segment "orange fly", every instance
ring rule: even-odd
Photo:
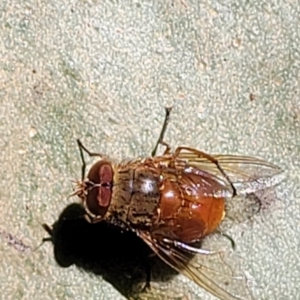
[[[206,265],[207,257],[217,256],[215,252],[195,246],[196,242],[202,241],[208,236],[216,232],[230,211],[227,211],[227,203],[233,203],[238,197],[264,190],[276,185],[281,181],[282,170],[278,167],[263,160],[246,156],[224,155],[211,155],[189,147],[178,147],[173,153],[168,144],[164,142],[164,136],[169,120],[171,108],[166,108],[166,114],[160,136],[151,157],[137,159],[114,164],[107,156],[97,153],[91,153],[78,141],[82,162],[82,180],[77,182],[75,191],[73,195],[79,196],[85,208],[88,221],[94,223],[102,221],[108,222],[125,229],[134,231],[160,258],[172,267],[182,273],[215,296],[226,300],[251,298],[250,294],[245,296],[237,295],[231,282],[239,279],[233,276],[223,281],[216,279],[222,272]],[[96,156],[100,158],[91,168],[85,177],[85,170],[84,151],[90,156]],[[203,263],[190,261],[190,253],[197,254],[202,257]],[[159,145],[165,146],[165,152],[161,155],[155,155]],[[246,207],[250,205],[245,200],[238,203]]]

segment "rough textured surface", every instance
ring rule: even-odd
[[[288,171],[288,178],[278,189],[278,205],[264,221],[259,217],[242,236],[243,227],[238,227],[232,232],[247,269],[258,283],[253,289],[257,299],[276,300],[298,299],[300,283],[299,239],[300,205],[299,199],[300,115],[299,85],[300,55],[300,14],[298,1],[198,1],[185,0],[165,1],[12,1],[2,0],[0,4],[0,93],[1,163],[0,200],[1,204],[0,251],[0,299],[122,299],[121,294],[100,277],[79,271],[75,266],[63,270],[55,264],[50,243],[32,252],[46,234],[39,224],[46,222],[51,224],[66,205],[73,200],[67,199],[71,189],[70,180],[80,177],[80,161],[75,139],[80,138],[91,149],[108,154],[117,159],[149,154],[158,136],[166,104],[174,106],[172,119],[166,138],[172,146],[184,144],[214,153],[237,153],[263,157],[281,166]],[[211,299],[207,294],[179,276],[182,285],[188,293],[185,297]],[[24,248],[8,233],[22,240],[30,249]]]

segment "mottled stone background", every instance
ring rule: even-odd
[[[107,0],[67,1],[2,0],[0,4],[0,130],[1,166],[0,199],[1,203],[0,224],[0,299],[123,299],[120,293],[100,277],[81,271],[74,266],[66,269],[58,267],[53,256],[53,246],[49,243],[34,251],[46,234],[40,225],[45,222],[52,224],[66,205],[74,200],[66,198],[72,190],[71,180],[80,177],[80,160],[75,138],[80,138],[90,149],[108,154],[117,159],[149,154],[159,133],[164,114],[164,106],[173,105],[172,120],[166,137],[173,147],[184,144],[212,153],[245,154],[265,158],[287,170],[287,179],[277,190],[279,199],[266,219],[257,217],[248,229],[239,225],[230,232],[237,244],[237,250],[244,261],[245,268],[257,280],[253,292],[257,299],[276,300],[298,299],[300,282],[299,235],[300,217],[299,186],[300,124],[299,75],[300,61],[300,7],[298,1],[192,0],[111,1]],[[174,281],[177,289],[184,289],[182,299],[212,299],[207,294],[179,275]],[[28,248],[17,245],[19,238]]]

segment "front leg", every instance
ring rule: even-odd
[[[91,157],[95,157],[97,156],[103,159],[103,158],[107,158],[106,156],[100,153],[90,152],[82,143],[78,138],[77,141],[77,142],[79,149],[82,162],[82,182],[84,179],[85,175],[86,163],[84,157],[83,151],[84,151]]]

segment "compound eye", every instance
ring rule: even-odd
[[[100,181],[103,183],[108,183],[108,184],[112,182],[113,178],[113,173],[112,168],[110,164],[104,164],[100,166],[100,171],[99,169],[100,177]]]
[[[88,177],[91,183],[91,185],[88,191],[86,199],[86,205],[89,211],[93,214],[97,216],[104,216],[107,211],[111,201],[112,191],[113,175],[113,171],[112,167],[110,163],[106,161],[101,160],[94,164],[89,172]]]

